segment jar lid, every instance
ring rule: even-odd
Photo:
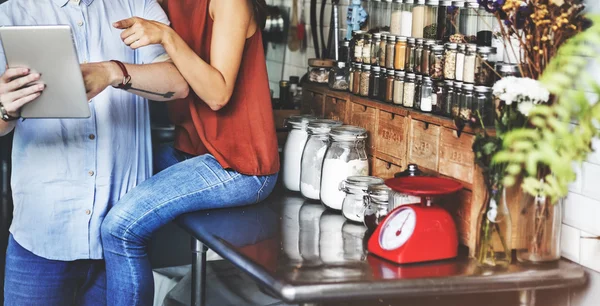
[[[432,81],[431,77],[426,76],[424,77],[423,78],[423,82],[426,83],[432,83]]]
[[[387,71],[387,75],[389,76],[393,76],[395,74],[395,70],[390,69],[390,70]]]
[[[492,87],[482,86],[475,86],[475,92],[482,93],[489,93],[493,91]]]
[[[465,52],[466,50],[466,44],[458,44],[458,50],[461,52]]]
[[[392,35],[387,35],[387,40],[393,42],[396,40],[396,36]]]
[[[477,52],[481,54],[495,54],[496,52],[496,48],[494,47],[484,46],[480,46],[478,47],[477,48]]]
[[[288,117],[285,121],[285,125],[289,127],[291,127],[295,129],[306,129],[307,125],[311,122],[318,119],[318,118],[312,115],[295,115]]]
[[[393,0],[394,3],[402,3],[405,1],[403,0]]]
[[[389,34],[382,32],[378,33],[381,35],[382,40],[387,40],[387,35]]]
[[[393,0],[385,0],[383,1],[391,3]]]
[[[436,43],[436,41],[432,39],[427,39],[429,40],[425,40],[424,45],[427,46],[435,45]]]
[[[450,0],[441,0],[440,2],[440,6],[447,7],[452,6],[452,2],[454,1]]]
[[[308,60],[308,64],[310,67],[321,68],[330,68],[334,66],[335,61],[330,59],[324,59],[312,58]]]
[[[415,79],[416,77],[417,76],[413,73],[407,73],[406,76],[407,79]]]
[[[469,52],[476,52],[477,50],[477,45],[475,44],[467,44],[466,50]]]
[[[417,0],[415,1],[417,5],[424,5],[426,2],[426,0]]]
[[[415,2],[415,0],[404,0],[404,3],[407,4],[414,4]]]
[[[374,2],[381,2],[383,0],[371,0]]]
[[[458,44],[456,43],[446,43],[445,46],[446,49],[452,50],[456,50],[458,48]]]
[[[355,67],[359,69],[363,68],[362,67],[362,63],[354,63]]]
[[[380,72],[381,70],[382,69],[378,66],[372,66],[372,68],[371,68],[373,72]]]
[[[474,89],[474,85],[469,83],[465,83],[462,85],[462,89],[464,90],[468,90],[472,91]]]
[[[440,2],[440,0],[426,0],[426,5],[431,6],[439,6]]]
[[[460,88],[462,88],[463,82],[461,81],[454,81],[454,86]]]
[[[444,51],[444,46],[442,45],[432,45],[431,50],[435,52],[435,51],[442,52]]]
[[[408,43],[410,44],[414,44],[416,43],[416,39],[412,37],[408,37],[410,38],[407,38]]]
[[[358,194],[362,193],[366,193],[369,187],[370,186],[376,184],[382,184],[385,182],[382,178],[371,176],[350,176],[340,184],[340,188],[339,189],[344,191],[347,193]]]
[[[342,43],[342,46],[347,47],[349,47],[350,43],[348,40],[344,40]]]
[[[353,31],[353,37],[355,36],[359,39],[364,38],[364,34],[366,34],[366,31],[360,30],[355,30],[357,31]]]
[[[376,39],[381,38],[381,33],[375,33],[372,35],[374,36],[372,37]]]
[[[423,45],[424,43],[424,39],[422,38],[417,38],[416,40],[416,44],[419,45]]]
[[[307,126],[307,130],[309,134],[314,135],[319,135],[328,134],[333,127],[342,126],[343,123],[340,121],[331,120],[327,119],[319,119],[311,121],[310,121]]]
[[[444,80],[445,85],[448,86],[454,86],[454,81],[450,80]]]
[[[378,200],[378,202],[388,202],[389,196],[389,194],[391,190],[385,183],[379,183],[377,184],[373,184],[369,186],[368,187],[367,192],[371,198]]]
[[[465,7],[465,2],[463,1],[453,1],[452,4],[452,6],[457,7]]]
[[[403,36],[397,36],[396,39],[397,42],[405,42],[409,39],[407,37]]]
[[[363,64],[362,69],[366,71],[370,70],[371,69],[371,65],[365,64]]]
[[[337,62],[337,67],[340,68],[345,68],[346,66],[346,62],[340,61],[341,62]]]
[[[502,63],[497,66],[498,67],[498,71],[502,73],[519,73],[519,69],[518,64]]]
[[[416,74],[416,80],[418,80],[418,81],[423,79],[423,75],[419,74]]]
[[[337,127],[333,127],[330,132],[330,135],[333,140],[346,140],[363,139],[367,138],[367,130],[363,128],[355,126],[347,125]]]
[[[395,76],[398,77],[404,78],[405,76],[405,72],[403,71],[398,70],[396,71],[395,72]]]

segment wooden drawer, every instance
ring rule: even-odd
[[[431,170],[437,171],[438,167],[439,138],[441,127],[437,125],[430,124],[420,121],[412,119],[410,129],[410,138],[408,151],[409,155],[409,162],[414,163],[421,167],[427,168]]]
[[[399,165],[403,165],[406,161],[408,137],[409,128],[408,127],[408,119],[409,118],[385,111],[379,111],[377,134],[375,138],[377,151],[391,157],[393,162]]]
[[[472,150],[472,146],[474,141],[474,135],[463,133],[458,138],[457,131],[442,127],[440,139],[439,162],[439,173],[462,181],[473,185],[475,168],[474,159],[474,154]]]
[[[318,117],[323,117],[324,113],[324,100],[325,96],[323,94],[307,90],[303,90],[302,103],[302,113],[306,114],[310,114],[314,115]]]
[[[392,163],[378,158],[373,158],[372,169],[372,175],[386,179],[393,178],[395,174],[402,171],[402,167],[398,165]]]
[[[368,132],[367,147],[369,152],[373,152],[374,145],[376,136],[376,120],[377,110],[374,108],[355,103],[351,103],[351,112],[349,124],[365,128]]]
[[[346,113],[347,107],[348,102],[346,100],[340,99],[333,97],[327,96],[325,97],[324,116],[325,118],[334,120],[341,121],[346,124],[348,124]]]

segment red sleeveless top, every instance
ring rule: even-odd
[[[219,111],[214,111],[191,90],[187,98],[169,103],[169,116],[175,127],[175,148],[189,154],[198,155],[211,153],[224,168],[229,168],[246,175],[269,175],[279,172],[279,156],[265,59],[261,31],[257,30],[253,36],[247,39],[233,94],[228,104]],[[210,0],[171,0],[166,4],[172,27],[195,52],[205,61],[210,64],[210,54],[213,24],[209,11]]]

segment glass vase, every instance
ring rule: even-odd
[[[511,262],[512,257],[511,254],[512,223],[510,213],[506,201],[506,193],[503,188],[502,190],[488,190],[486,194],[485,201],[478,219],[479,226],[476,247],[475,258],[479,266],[486,267],[500,268],[507,267]]]
[[[563,208],[563,203],[564,199],[553,201],[548,197],[539,196],[535,197],[530,195],[524,194],[519,219],[519,238],[520,246],[517,251],[517,258],[519,262],[526,263],[540,263],[551,262],[559,260],[561,252],[560,249]]]

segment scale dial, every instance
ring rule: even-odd
[[[382,249],[389,251],[397,249],[404,245],[413,234],[416,224],[416,213],[412,208],[408,207],[406,208],[398,209],[391,214],[383,225],[379,237],[379,243]]]

